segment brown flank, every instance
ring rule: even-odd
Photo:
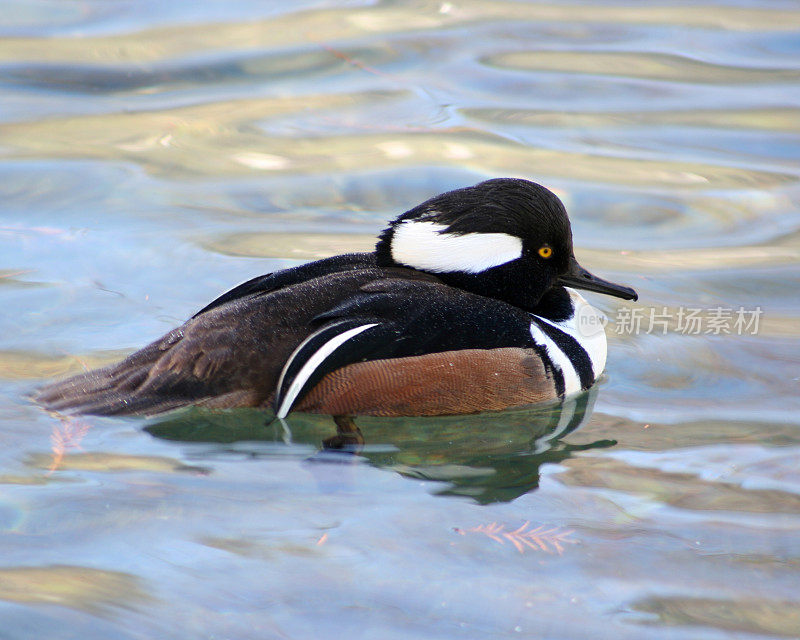
[[[475,349],[445,352],[411,357],[363,362],[346,366],[327,375],[294,407],[298,411],[336,415],[419,416],[462,414],[501,410],[510,407],[557,399],[554,381],[537,354],[533,350],[518,348],[499,348],[488,350]]]

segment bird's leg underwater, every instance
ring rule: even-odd
[[[337,434],[322,441],[324,449],[345,450],[355,453],[359,453],[365,442],[363,436],[352,416],[342,415],[332,416],[337,427]]]

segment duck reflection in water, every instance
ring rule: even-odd
[[[145,429],[153,436],[172,441],[209,443],[209,448],[193,452],[194,457],[240,456],[244,454],[254,458],[286,457],[293,450],[307,461],[309,471],[323,484],[343,482],[343,473],[330,474],[330,465],[361,461],[408,477],[447,484],[436,494],[468,497],[479,503],[508,502],[539,487],[541,465],[560,462],[583,450],[614,446],[615,440],[601,440],[579,446],[562,441],[590,419],[598,388],[594,387],[588,391],[558,403],[477,415],[428,418],[384,418],[364,417],[357,419],[367,435],[366,439],[342,428],[335,438],[330,438],[330,418],[309,414],[294,413],[287,421],[271,421],[272,428],[264,429],[264,412],[249,410],[216,412],[200,409],[191,409],[153,421]]]
[[[558,197],[542,185],[516,178],[498,178],[438,195],[396,217],[380,235],[373,252],[340,255],[254,278],[217,298],[183,324],[117,364],[49,384],[38,392],[35,400],[50,411],[100,415],[156,415],[191,406],[209,409],[272,408],[284,437],[315,443],[321,438],[306,429],[321,423],[306,414],[333,415],[338,432],[324,441],[326,451],[356,451],[376,466],[392,468],[408,476],[450,481],[449,492],[470,495],[478,501],[509,500],[537,486],[542,462],[565,458],[575,451],[558,440],[586,419],[592,396],[587,394],[606,367],[607,346],[601,315],[579,294],[578,289],[636,301],[635,290],[592,275],[575,259],[569,216]],[[187,418],[169,418],[150,427],[153,434],[175,439],[199,440],[199,416],[190,412]],[[352,416],[369,425],[370,444],[366,444]],[[230,436],[230,426],[224,440],[214,433],[211,442],[250,439]],[[509,408],[539,406],[520,412]]]

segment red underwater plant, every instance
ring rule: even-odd
[[[463,536],[469,533],[478,533],[483,534],[502,545],[507,541],[512,543],[520,553],[524,553],[526,549],[551,553],[555,552],[560,555],[564,550],[564,544],[577,544],[577,540],[570,538],[573,530],[561,530],[557,527],[546,529],[544,525],[529,530],[530,522],[526,520],[520,527],[512,531],[506,531],[505,525],[494,522],[487,525],[480,525],[467,529],[454,528],[455,532]]]
[[[88,431],[90,427],[89,423],[83,420],[71,417],[60,417],[61,422],[60,425],[55,426],[51,434],[52,456],[52,460],[48,470],[48,474],[52,474],[62,463],[65,452],[69,449],[78,449],[81,441]]]

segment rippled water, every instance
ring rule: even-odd
[[[351,1],[82,2],[5,0],[0,7],[0,409],[0,638],[118,638],[783,638],[800,636],[800,300],[800,10],[795,2],[744,0],[652,3]],[[223,290],[254,275],[323,255],[367,247],[388,218],[438,192],[504,174],[537,179],[557,191],[571,212],[578,257],[591,270],[637,288],[641,301],[631,306],[593,295],[592,301],[610,317],[607,377],[591,394],[557,407],[444,419],[364,419],[367,447],[358,458],[320,453],[320,442],[333,432],[329,417],[292,415],[289,432],[266,425],[261,413],[183,411],[156,420],[91,419],[62,422],[29,404],[25,395],[45,379],[115,359],[173,327]],[[758,315],[758,330],[734,325],[741,314]]]

